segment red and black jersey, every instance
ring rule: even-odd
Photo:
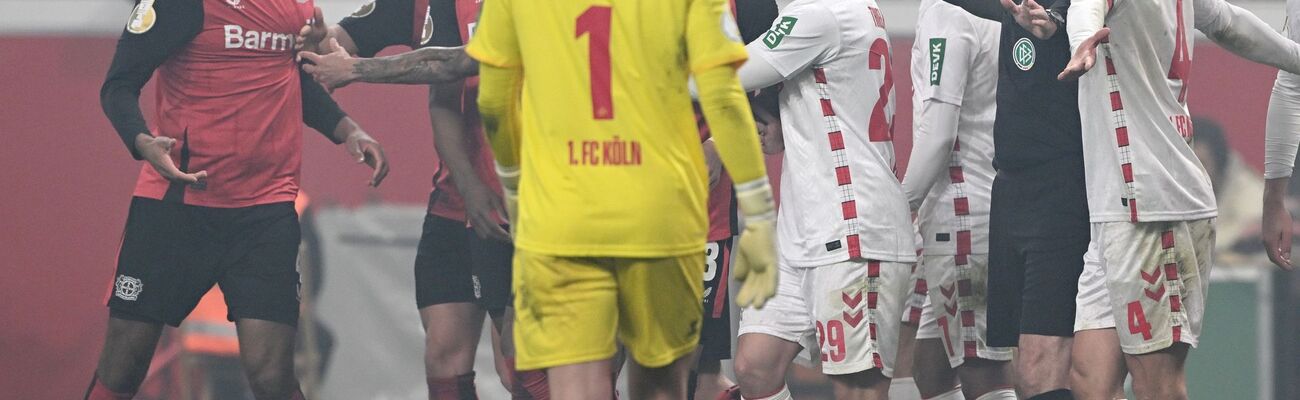
[[[179,148],[171,154],[181,171],[209,171],[205,186],[171,184],[148,165],[142,166],[134,196],[201,206],[230,208],[295,200],[300,171],[302,120],[321,132],[332,132],[344,115],[319,85],[302,76],[293,56],[295,35],[312,18],[314,3],[310,0],[170,0],[152,3],[155,13],[152,26],[142,30],[138,21],[122,35],[100,96],[103,109],[122,139],[135,156],[134,139],[140,132],[175,138]],[[138,104],[140,89],[157,71],[157,116],[153,130],[148,129]]]
[[[390,46],[425,47],[456,47],[468,43],[476,24],[481,0],[373,0],[339,22],[339,26],[346,31],[358,48],[358,56],[369,57]],[[476,103],[478,77],[467,78],[461,94],[461,111],[465,117],[465,150],[470,152],[477,176],[500,194],[500,186],[494,170],[493,157],[482,130]],[[464,201],[451,179],[445,163],[440,162],[433,178],[433,192],[430,199],[429,212],[442,217],[461,221],[465,220]]]

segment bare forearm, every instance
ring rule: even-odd
[[[461,189],[465,185],[480,183],[473,166],[464,136],[466,132],[462,114],[455,109],[453,102],[459,102],[459,93],[453,85],[431,85],[429,96],[429,109],[434,138],[434,143],[440,160],[447,166],[454,184]]]
[[[444,83],[458,80],[478,74],[478,63],[466,55],[462,47],[450,48],[429,47],[391,56],[357,60],[353,69],[358,81],[373,83],[412,84],[429,84]]]

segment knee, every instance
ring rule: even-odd
[[[1188,398],[1185,383],[1180,380],[1172,385],[1167,381],[1162,383],[1156,382],[1146,382],[1135,378],[1133,382],[1133,391],[1137,399],[1142,400],[1184,400]]]
[[[734,368],[737,380],[739,385],[746,388],[752,388],[760,390],[765,389],[771,386],[779,386],[778,382],[783,381],[783,377],[776,376],[777,373],[772,365],[764,365],[765,363],[759,362],[751,357],[746,357],[741,354],[737,354],[734,363]]]
[[[255,398],[259,400],[280,400],[290,398],[298,389],[298,385],[291,368],[287,370],[276,368],[260,368],[248,370],[248,376],[249,384]]]

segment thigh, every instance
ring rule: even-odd
[[[219,239],[196,212],[197,207],[137,197],[132,200],[118,256],[112,291],[107,301],[111,314],[115,318],[150,323],[164,323],[177,327],[215,282],[219,273]]]
[[[708,243],[705,254],[705,264],[703,302],[703,321],[700,338],[701,354],[701,363],[731,359],[731,343],[732,339],[729,294],[729,275],[732,259],[732,251],[733,239],[729,239]]]
[[[910,291],[907,285],[911,271],[911,263],[873,261],[853,261],[812,268],[804,282],[804,293],[810,304],[810,312],[814,317],[824,373],[835,375],[851,374],[875,368],[880,369],[887,376],[892,376],[898,345],[898,338],[904,304]]]
[[[497,240],[480,238],[471,230],[466,229],[466,234],[470,257],[473,265],[472,286],[479,305],[490,313],[496,318],[502,317],[505,308],[509,307],[510,303],[511,275],[511,262],[515,247],[510,243]]]
[[[433,305],[453,303],[472,303],[476,301],[473,283],[473,262],[470,254],[464,222],[450,219],[431,214],[426,214],[417,251],[414,268],[417,307],[423,309]]]
[[[618,286],[612,262],[591,258],[556,257],[519,250],[515,252],[513,275],[515,321],[514,332],[517,369],[525,371],[609,359],[616,353],[615,340],[616,327],[620,319],[618,307]]]
[[[301,238],[298,216],[292,203],[278,203],[225,211],[227,223],[218,224],[229,239],[226,256],[223,260],[224,268],[219,283],[224,294],[231,320],[250,319],[272,321],[295,327],[299,313],[299,275],[297,271],[297,260]]]
[[[1102,227],[1101,251],[1105,261],[1107,286],[1121,348],[1128,354],[1143,354],[1168,348],[1175,343],[1197,344],[1204,310],[1204,297],[1207,287],[1214,233],[1213,219],[1184,222],[1106,223]]]
[[[615,271],[618,286],[619,338],[627,348],[633,360],[644,367],[655,368],[666,366],[694,351],[699,342],[702,319],[701,305],[704,267],[697,254],[675,257],[647,259],[615,259]]]
[[[813,319],[803,293],[803,282],[809,269],[791,267],[784,263],[778,263],[778,282],[777,293],[760,309],[750,307],[741,310],[738,334],[742,340],[747,334],[761,334],[797,344],[807,351],[799,352],[796,362],[811,367],[814,363],[813,359],[818,349]]]

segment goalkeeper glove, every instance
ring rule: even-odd
[[[737,280],[744,284],[737,295],[736,301],[739,306],[761,308],[776,292],[778,278],[776,264],[775,233],[775,224],[776,214],[771,187],[766,177],[761,177],[753,181],[736,185],[736,197],[738,205],[745,218],[745,227],[739,238],[738,253],[733,272]]]
[[[519,166],[506,167],[496,164],[496,171],[503,189],[503,194],[511,236],[513,237],[516,230],[518,219],[518,193],[517,193],[520,174]]]

